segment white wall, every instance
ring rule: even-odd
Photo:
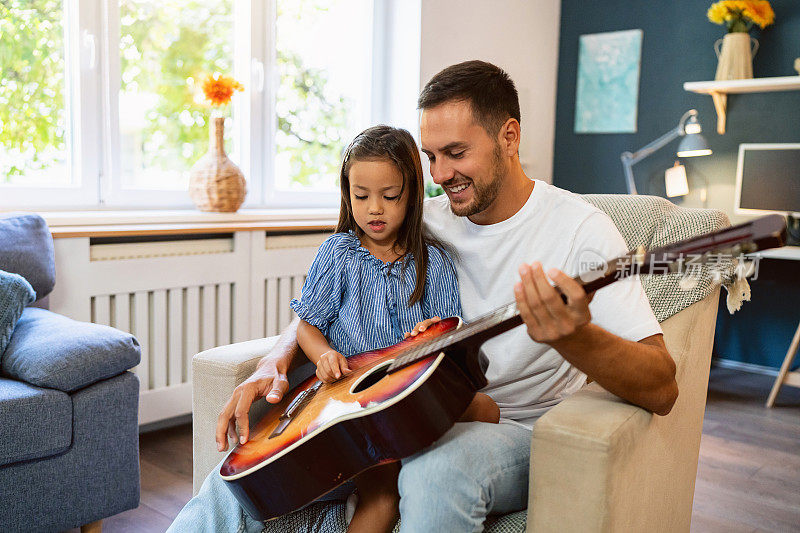
[[[465,60],[478,59],[493,63],[507,71],[515,82],[520,97],[522,137],[520,154],[524,169],[529,177],[552,181],[558,51],[560,16],[560,0],[422,0],[421,62],[420,67],[420,90],[432,76],[445,67]]]

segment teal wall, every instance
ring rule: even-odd
[[[705,135],[714,152],[712,156],[684,160],[691,183],[702,178],[710,182],[709,204],[732,213],[732,194],[739,143],[800,142],[800,91],[741,95],[729,97],[728,126],[725,136],[716,135],[716,114],[710,97],[684,91],[682,82],[713,79],[716,65],[712,44],[724,34],[724,28],[709,22],[705,14],[712,1],[676,0],[671,2],[606,0],[594,2],[563,0],[562,4],[553,178],[555,185],[580,193],[625,193],[625,182],[619,154],[639,148],[673,128],[682,114],[693,107],[699,111]],[[641,28],[644,33],[641,64],[637,134],[574,134],[575,93],[579,36],[584,34]],[[734,315],[729,316],[722,301],[718,320],[715,352],[718,356],[749,363],[777,367],[781,362],[800,317],[800,261],[765,260],[761,266],[759,279],[752,283],[753,299]],[[777,23],[761,32],[756,29],[751,32],[761,43],[754,62],[754,77],[786,76],[796,74],[792,67],[794,59],[800,55],[800,3],[795,0],[772,0]],[[634,166],[639,193],[664,195],[663,172],[675,159],[675,143]]]

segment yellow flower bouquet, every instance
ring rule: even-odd
[[[748,33],[754,24],[763,29],[774,22],[775,14],[768,0],[721,0],[711,5],[707,13],[708,19],[715,24],[725,25],[729,33],[741,32]]]
[[[750,36],[749,31],[755,24],[763,29],[774,22],[775,14],[768,0],[721,0],[712,4],[708,10],[707,17],[711,22],[726,26],[728,33],[714,45],[719,59],[715,79],[719,80],[740,79],[748,79],[753,77],[752,59],[758,48],[758,41]]]

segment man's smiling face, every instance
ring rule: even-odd
[[[445,103],[423,111],[420,119],[422,151],[429,157],[431,174],[435,183],[443,187],[450,201],[452,212],[458,216],[471,216],[486,210],[498,196],[506,170],[500,146],[474,118],[470,104],[463,101]]]

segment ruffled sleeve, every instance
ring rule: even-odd
[[[461,316],[462,312],[455,267],[449,255],[434,246],[428,246],[428,258],[427,277],[424,298],[422,304],[423,314],[426,319],[436,316],[443,318],[454,316]]]
[[[319,248],[303,285],[300,299],[293,299],[290,304],[293,311],[303,320],[316,327],[326,336],[331,322],[339,315],[343,293],[343,270],[346,266],[348,249],[350,251],[349,235],[338,233],[328,238]]]

